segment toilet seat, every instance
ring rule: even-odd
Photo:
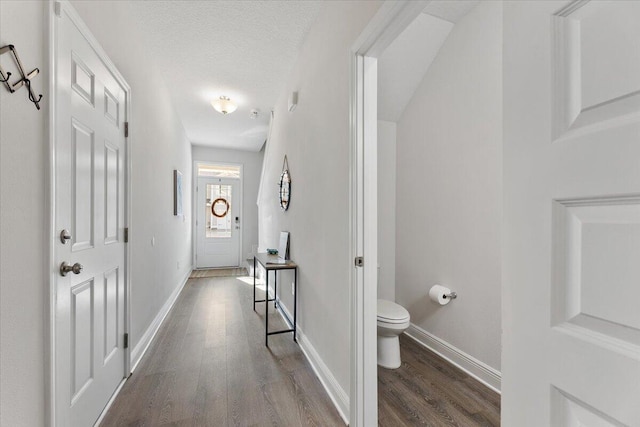
[[[377,306],[377,321],[381,323],[392,324],[400,324],[407,323],[410,318],[408,311],[403,307],[391,301],[380,299],[378,299]]]

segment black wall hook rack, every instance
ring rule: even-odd
[[[9,81],[11,75],[10,71],[5,73],[0,64],[0,82],[5,84],[10,93],[13,93],[23,86],[27,86],[29,100],[35,105],[38,110],[40,110],[40,106],[39,104],[43,96],[41,93],[36,99],[31,86],[31,80],[39,74],[39,69],[37,68],[27,74],[14,46],[12,45],[7,45],[0,48],[0,55],[11,52],[19,71],[21,77],[18,81],[12,84]]]

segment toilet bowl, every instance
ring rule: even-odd
[[[399,343],[399,335],[409,327],[410,323],[410,316],[407,310],[403,307],[391,301],[379,299],[377,303],[377,352],[378,364],[384,368],[395,369],[401,366],[400,350]]]

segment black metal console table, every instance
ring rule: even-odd
[[[265,345],[268,346],[268,339],[269,335],[293,332],[293,340],[297,343],[296,334],[297,306],[297,264],[290,260],[283,260],[276,255],[272,255],[265,253],[259,253],[254,256],[253,301],[253,308],[255,312],[256,302],[265,302]],[[294,298],[293,323],[282,309],[278,307],[277,300],[277,274],[278,270],[294,270]],[[268,326],[269,304],[270,301],[274,301],[274,308],[278,309],[292,327],[292,328],[273,331],[269,332]],[[265,269],[265,299],[256,300],[256,287],[257,265],[258,263]],[[274,298],[269,300],[269,272],[274,270]]]

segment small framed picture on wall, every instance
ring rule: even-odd
[[[183,204],[182,181],[182,173],[177,170],[173,170],[174,198],[174,216],[183,216]]]

